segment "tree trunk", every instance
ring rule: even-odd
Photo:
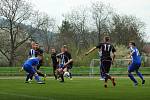
[[[14,44],[13,31],[13,22],[14,21],[10,20],[10,36],[11,44],[10,42],[11,48],[10,55],[9,66],[11,66],[11,68],[14,64]]]

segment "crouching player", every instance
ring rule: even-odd
[[[141,57],[137,48],[136,49],[136,44],[134,42],[130,42],[129,44],[130,50],[130,55],[131,59],[132,59],[130,64],[128,68],[128,77],[133,81],[135,86],[139,85],[138,84],[137,80],[135,79],[132,73],[133,72],[135,71],[137,75],[141,78],[142,82],[142,85],[146,84],[145,83],[145,81],[141,73],[138,71],[141,65]]]
[[[43,84],[45,83],[41,81],[39,76],[38,75],[36,69],[38,68],[36,68],[38,65],[41,58],[38,56],[39,57],[35,57],[27,59],[23,65],[22,70],[25,70],[28,74],[27,75],[27,79],[28,79],[32,76],[34,76],[36,81],[37,81],[38,84]],[[25,82],[28,83],[28,81]]]
[[[61,53],[59,54],[57,54],[57,58],[59,59],[59,63],[57,71],[58,78],[59,76],[61,79],[60,83],[61,82],[64,82],[64,73],[66,72],[70,73],[68,72],[68,68],[69,64],[73,62],[73,60],[72,59],[68,59],[68,58],[65,54],[65,49],[63,46],[61,49]]]

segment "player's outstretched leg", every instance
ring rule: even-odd
[[[128,75],[129,78],[133,81],[135,86],[139,85],[138,84],[137,80],[136,80],[131,72],[129,72]]]
[[[45,79],[43,79],[45,82],[46,78],[46,74],[45,74],[38,70],[37,73],[38,75],[43,77]]]
[[[146,84],[145,83],[145,81],[142,74],[137,70],[136,73],[141,79],[142,81],[142,85]]]
[[[40,80],[40,78],[36,72],[34,75],[35,76],[35,80],[36,80],[38,84],[46,84]]]

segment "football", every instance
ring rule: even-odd
[[[70,72],[66,72],[63,74],[65,75],[63,76],[68,78],[70,74],[68,73]]]

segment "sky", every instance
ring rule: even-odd
[[[56,19],[57,20],[57,24],[60,24],[62,19],[63,19],[62,15],[67,12],[71,11],[71,9],[78,7],[82,5],[82,6],[86,6],[90,5],[91,2],[97,1],[101,1],[107,4],[111,4],[109,5],[114,8],[117,13],[131,15],[135,16],[141,20],[141,21],[145,22],[146,26],[145,31],[146,33],[145,40],[150,42],[150,0],[31,0],[34,6],[34,9],[38,10],[42,12],[45,12],[50,16]]]

